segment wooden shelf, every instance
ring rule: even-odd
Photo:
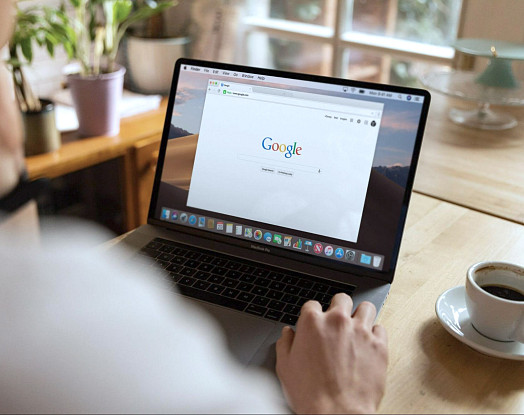
[[[104,136],[83,138],[78,136],[77,132],[62,134],[62,147],[54,152],[26,158],[26,166],[30,180],[43,177],[52,179],[106,162],[110,160],[119,160],[121,175],[114,180],[121,180],[120,186],[124,212],[125,230],[131,230],[146,222],[148,205],[154,176],[154,168],[151,167],[157,154],[153,150],[154,146],[158,149],[163,129],[167,104],[167,99],[164,99],[158,109],[145,113],[122,119],[120,133],[112,137]],[[140,151],[145,147],[147,151]],[[144,170],[144,165],[149,168]]]
[[[158,109],[142,114],[122,119],[120,132],[117,136],[111,137],[106,136],[83,138],[79,137],[76,132],[64,134],[62,138],[62,147],[54,152],[26,158],[26,166],[30,179],[42,177],[54,178],[112,159],[126,155],[129,149],[137,142],[143,139],[161,135],[163,128],[167,103],[165,98]]]

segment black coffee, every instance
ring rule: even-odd
[[[516,290],[516,289],[501,285],[484,285],[486,286],[481,286],[481,288],[491,294],[504,299],[515,301],[524,301],[524,294]]]

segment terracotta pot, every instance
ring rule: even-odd
[[[54,151],[61,147],[61,138],[56,126],[55,111],[55,107],[53,102],[45,99],[41,99],[41,110],[33,112],[22,112],[22,116],[25,134],[25,156],[31,156]]]
[[[120,128],[120,121],[119,108],[122,95],[124,75],[126,71],[124,67],[118,66],[117,71],[98,75],[84,76],[77,74],[67,75],[68,82],[79,123],[79,134],[82,136],[98,136],[105,135],[109,136],[118,135]]]

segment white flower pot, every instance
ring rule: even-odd
[[[175,63],[177,59],[186,55],[186,49],[190,40],[186,37],[180,38],[154,39],[129,36],[127,39],[126,58],[126,64],[131,88],[142,93],[167,95],[170,89],[173,73]]]

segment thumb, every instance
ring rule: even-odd
[[[276,344],[276,350],[277,356],[287,355],[290,351],[294,338],[295,334],[294,330],[290,326],[286,326],[282,329],[282,333],[280,338]]]

